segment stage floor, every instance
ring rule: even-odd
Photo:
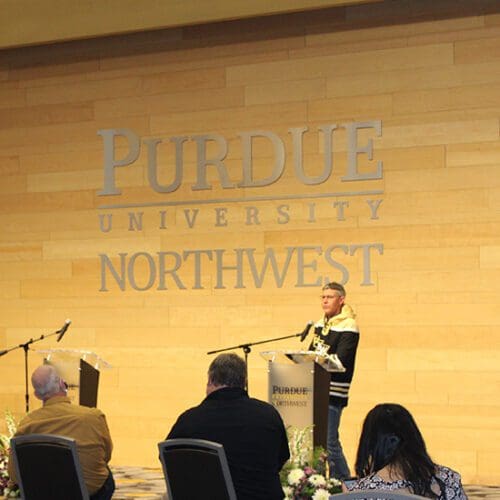
[[[122,467],[112,467],[113,474],[115,479],[116,489],[112,500],[119,500],[142,499],[153,500],[166,499],[166,487],[162,471],[159,469],[135,467],[124,466]]]
[[[132,499],[155,500],[166,499],[166,489],[162,471],[154,468],[128,467],[112,467],[116,483],[116,489],[113,500],[128,500]],[[500,500],[500,486],[465,485],[469,500]]]

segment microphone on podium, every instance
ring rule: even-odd
[[[57,342],[60,342],[64,335],[68,329],[71,323],[71,320],[67,318],[63,326],[57,333],[59,334],[57,338]]]
[[[307,324],[303,331],[300,335],[300,341],[303,342],[307,336],[309,332],[310,328],[314,323],[311,319]]]

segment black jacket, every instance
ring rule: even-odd
[[[224,446],[238,500],[275,500],[282,499],[284,495],[279,481],[279,472],[289,457],[288,442],[284,425],[279,413],[268,403],[250,397],[242,388],[223,388],[213,392],[198,406],[188,410],[180,416],[166,438],[195,438],[208,440],[220,443]]]
[[[329,327],[328,331],[324,333],[325,318],[317,322],[314,327],[314,336],[309,349],[316,350],[316,342],[320,342],[329,345],[328,354],[336,353],[346,370],[345,372],[331,372],[330,393],[330,404],[342,407],[347,406],[350,386],[354,373],[356,354],[359,341],[359,332],[355,321],[346,310],[346,312],[340,321]]]

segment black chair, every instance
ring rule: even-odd
[[[361,490],[352,492],[335,494],[330,496],[330,500],[423,500],[426,498],[421,496],[403,492],[401,491],[377,490]]]
[[[11,439],[11,448],[17,477],[22,499],[27,500],[89,500],[89,495],[83,477],[75,440],[61,436],[38,434],[33,434],[15,437]]]
[[[169,500],[237,500],[224,448],[221,444],[199,439],[171,439],[158,443],[160,457],[166,482]]]

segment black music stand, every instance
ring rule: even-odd
[[[26,342],[4,350],[0,351],[0,357],[14,350],[23,348],[24,352],[24,358],[25,380],[25,408],[27,414],[29,411],[29,391],[28,382],[29,378],[28,369],[28,353],[32,344],[40,341],[51,336],[58,335],[57,341],[59,342],[71,323],[68,319],[63,327],[56,331],[49,334],[43,335],[35,339],[31,338]]]
[[[228,347],[220,349],[207,352],[207,355],[215,354],[232,350],[238,349],[242,349],[244,353],[245,364],[246,370],[246,383],[245,388],[248,392],[248,355],[251,351],[252,346],[259,345],[296,337],[299,337],[302,342],[306,337],[313,323],[312,321],[309,321],[306,326],[303,332],[298,333],[285,336],[248,343],[241,344],[236,346]]]

